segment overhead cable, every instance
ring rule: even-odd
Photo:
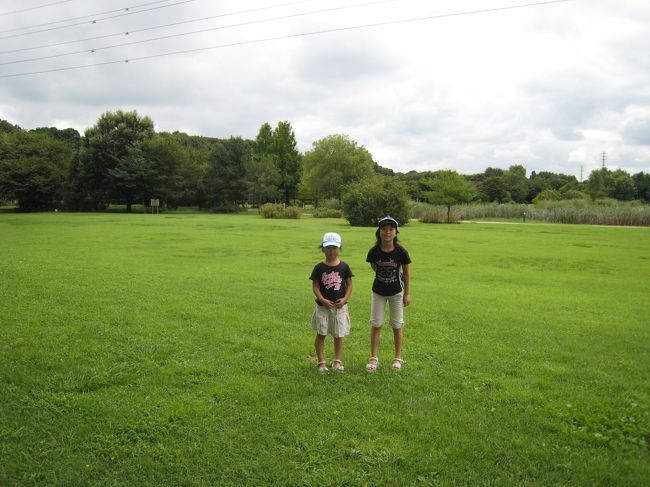
[[[98,16],[112,14],[120,12],[128,12],[132,10],[162,3],[167,3],[172,0],[160,0],[122,8],[114,10],[97,13],[55,21],[38,24],[22,27],[0,31],[0,34],[41,27],[64,23],[65,22],[75,21],[83,19],[91,19]],[[2,39],[27,35],[43,32],[56,29],[45,29],[25,33],[14,36],[4,37]],[[61,28],[71,27],[84,24],[85,23],[77,23],[66,26],[58,27]],[[169,6],[162,6],[158,8],[165,8]],[[141,12],[140,11],[132,12],[132,14]],[[188,3],[186,2],[178,2],[181,3]],[[93,24],[95,21],[91,21]]]
[[[5,54],[51,47],[55,47],[63,45],[107,38],[132,34],[152,30],[190,23],[198,22],[207,20],[256,12],[289,6],[314,1],[312,0],[302,0],[292,2],[234,12],[227,13],[195,19],[193,19],[139,29],[134,29],[129,31],[103,35],[80,39],[67,41],[51,44],[1,51],[0,54]],[[1,38],[0,39],[4,39],[9,37]]]
[[[552,0],[547,1],[477,10],[405,19],[395,20],[359,25],[342,27],[271,37],[250,40],[169,52],[104,62],[36,71],[1,75],[0,78],[7,78],[41,74],[109,65],[134,62],[144,60],[225,48],[302,37],[369,28],[434,20],[444,18],[478,14],[487,13],[568,2],[572,0]]]
[[[193,31],[173,34],[152,38],[112,45],[75,51],[20,60],[0,62],[0,66],[4,65],[17,64],[80,54],[89,53],[133,45],[163,40],[219,30],[269,22],[323,13],[370,6],[385,3],[390,3],[400,0],[378,0],[364,3],[330,8],[281,16],[272,18],[250,21],[234,24],[209,28]],[[135,32],[130,30],[129,34]],[[178,25],[178,23],[168,25]]]
[[[17,14],[44,8],[51,6],[57,5],[59,4],[68,3],[73,0],[62,0],[60,1],[54,2],[47,4],[22,9],[8,12],[0,13],[0,16],[5,16]]]

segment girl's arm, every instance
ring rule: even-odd
[[[340,308],[347,303],[352,292],[352,279],[353,278],[350,277],[346,278],[346,292],[343,298],[337,300],[336,305],[337,308]]]
[[[403,302],[404,306],[408,306],[410,303],[410,272],[408,264],[404,264],[402,267],[403,276],[404,280],[404,289]]]
[[[312,290],[317,299],[327,308],[330,309],[334,307],[335,303],[323,297],[322,293],[321,293],[319,285],[317,281],[313,281],[312,288]]]

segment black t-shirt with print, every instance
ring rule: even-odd
[[[321,293],[325,298],[332,301],[336,301],[344,297],[347,289],[346,279],[353,277],[353,274],[348,264],[341,260],[337,266],[330,266],[322,262],[318,263],[314,268],[310,277],[312,281],[318,282]],[[322,303],[316,298],[315,302],[322,306]]]
[[[368,253],[366,261],[375,265],[375,278],[373,282],[372,290],[377,294],[384,296],[392,296],[401,292],[404,290],[404,285],[403,276],[401,272],[401,266],[410,264],[411,260],[407,250],[403,246],[397,245],[392,252],[383,252],[379,246],[372,247]]]

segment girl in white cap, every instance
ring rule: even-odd
[[[328,372],[327,364],[324,358],[324,345],[326,334],[333,335],[335,357],[331,367],[334,371],[343,372],[344,367],[341,361],[341,356],[343,349],[343,338],[349,334],[351,325],[347,304],[352,291],[352,280],[353,274],[348,264],[339,259],[342,244],[341,235],[331,232],[324,234],[321,247],[326,259],[315,266],[310,277],[312,281],[312,289],[316,299],[316,303],[312,317],[312,327],[316,332],[315,346],[318,359],[318,372],[323,373]]]
[[[366,367],[368,372],[375,372],[379,364],[379,360],[377,355],[380,338],[381,328],[384,324],[386,304],[389,305],[390,324],[393,330],[395,354],[392,363],[392,369],[401,371],[402,363],[401,352],[403,336],[403,327],[404,323],[403,308],[410,304],[410,277],[409,266],[411,260],[407,250],[397,241],[398,223],[396,219],[390,216],[385,216],[379,220],[376,235],[376,245],[372,247],[368,253],[366,261],[369,262],[375,274],[372,290],[371,313],[371,357]]]

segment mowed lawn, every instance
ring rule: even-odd
[[[369,309],[372,274],[364,258],[374,239],[374,229],[354,227],[335,219],[265,220],[256,215],[33,214],[0,214],[0,485],[600,485],[641,486],[650,480],[650,229],[538,224],[492,224],[428,225],[412,221],[398,235],[412,256],[412,304],[406,311],[403,372],[389,371],[393,333],[384,329],[377,374],[364,372],[369,353]],[[308,275],[322,255],[318,246],[325,231],[341,232],[345,243],[341,256],[355,272],[350,309],[353,323],[344,354],[345,373],[320,376],[316,371],[310,318],[313,302]],[[333,355],[331,338],[326,341],[328,360]]]

